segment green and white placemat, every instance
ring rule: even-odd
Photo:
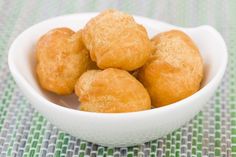
[[[125,156],[131,157],[135,156],[172,157],[210,156],[208,157],[220,156],[225,157],[236,156],[236,0],[128,0],[58,0],[0,0],[0,157],[10,156],[11,157],[26,157],[41,156],[50,157],[54,156],[58,157],[62,156],[66,157],[101,156],[114,156],[118,157]],[[194,119],[184,126],[176,131],[160,139],[148,142],[138,146],[125,148],[107,148],[75,138],[64,132],[58,129],[50,123],[32,107],[24,97],[16,85],[9,72],[7,61],[7,55],[10,44],[19,33],[31,25],[51,17],[71,13],[96,11],[100,11],[107,8],[116,8],[134,14],[145,16],[177,25],[191,27],[205,24],[209,24],[215,27],[223,36],[227,44],[229,53],[229,63],[226,75],[215,95],[208,103],[204,109]]]

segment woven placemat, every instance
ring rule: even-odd
[[[236,1],[232,0],[183,0],[179,1],[171,0],[148,0],[150,1],[140,0],[122,1],[116,0],[110,1],[101,0],[97,1],[91,0],[84,1],[54,0],[0,0],[0,157],[9,156],[22,156],[27,157],[40,156],[55,157],[64,156],[77,156],[81,157],[86,156],[130,156],[158,156],[162,157],[195,156],[221,156],[225,157],[236,156]],[[130,13],[149,17],[178,25],[191,27],[205,24],[209,24],[215,27],[223,36],[227,44],[229,52],[229,63],[226,74],[214,97],[208,103],[204,109],[196,117],[183,127],[163,138],[148,142],[139,146],[124,148],[107,148],[75,138],[58,129],[50,123],[32,107],[24,97],[16,85],[9,72],[7,64],[7,55],[9,46],[16,36],[22,31],[33,24],[48,18],[64,14],[79,12],[98,11],[113,7]]]

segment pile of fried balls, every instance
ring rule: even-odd
[[[203,77],[203,61],[198,49],[190,37],[183,32],[178,30],[172,30],[160,33],[150,39],[145,28],[136,22],[132,16],[114,9],[110,9],[102,12],[98,15],[90,20],[83,29],[75,32],[68,28],[56,28],[43,35],[38,41],[35,48],[37,63],[36,68],[37,78],[41,87],[46,90],[59,95],[68,95],[74,93],[79,97],[79,104],[78,108],[83,111],[94,112],[113,113],[132,112],[146,110],[156,107],[165,106],[183,99],[198,91]]]

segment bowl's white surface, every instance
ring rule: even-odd
[[[30,102],[38,111],[59,128],[79,138],[99,144],[107,146],[129,146],[143,143],[163,136],[175,130],[195,116],[206,102],[214,93],[222,78],[227,64],[227,52],[225,44],[221,36],[215,29],[210,26],[202,26],[194,28],[182,28],[158,21],[152,20],[147,18],[135,16],[137,22],[145,26],[150,37],[157,33],[173,29],[178,29],[187,33],[194,41],[200,50],[204,60],[205,72],[205,77],[202,85],[202,89],[193,95],[183,100],[167,106],[150,110],[130,113],[112,114],[92,113],[80,111],[64,107],[71,103],[78,104],[75,96],[63,97],[57,96],[41,90],[36,79],[34,69],[35,62],[34,55],[34,46],[39,37],[51,29],[58,27],[69,27],[76,31],[82,28],[90,18],[95,16],[97,13],[86,13],[84,14],[76,14],[63,16],[50,19],[35,25],[25,31],[18,36],[10,47],[8,59],[10,70],[16,82]]]

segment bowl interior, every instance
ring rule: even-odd
[[[37,82],[37,78],[35,74],[35,57],[34,48],[37,41],[42,35],[51,29],[59,27],[68,27],[76,31],[84,27],[84,26],[90,18],[97,14],[75,14],[71,15],[54,18],[40,23],[33,26],[28,29],[19,36],[12,45],[10,53],[12,53],[9,60],[11,65],[19,75],[23,77],[26,82],[38,93],[43,97],[52,102],[59,105],[72,108],[77,108],[79,103],[75,95],[67,96],[58,96],[49,92],[42,90]],[[208,27],[186,28],[182,28],[164,23],[157,21],[141,17],[135,17],[136,21],[144,26],[147,30],[150,38],[160,32],[166,31],[172,29],[179,29],[187,33],[191,37],[198,47],[200,51],[204,61],[204,68],[205,75],[204,79],[202,83],[202,88],[212,80],[216,75],[220,68],[222,68],[223,61],[221,60],[223,50],[220,42],[215,34],[209,31]]]

